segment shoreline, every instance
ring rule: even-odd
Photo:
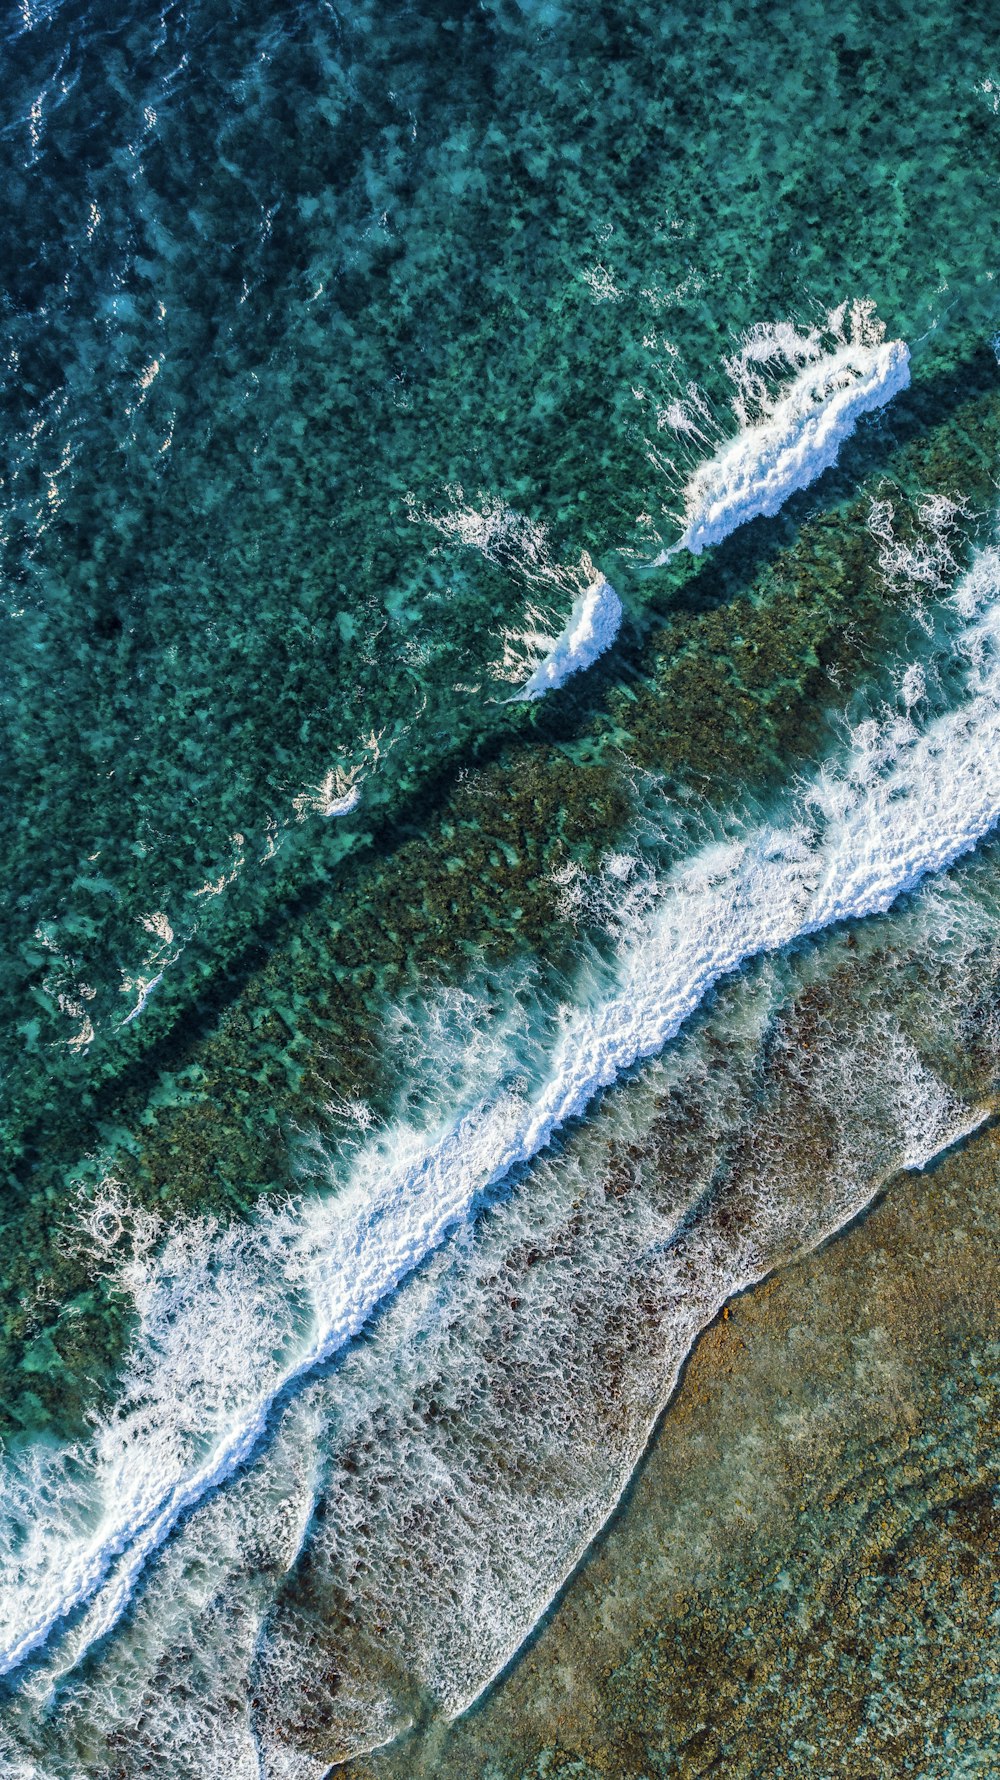
[[[992,1502],[1000,1437],[1000,1264],[994,1235],[1000,1215],[1000,1133],[993,1124],[925,1172],[903,1175],[861,1216],[809,1258],[792,1263],[733,1303],[701,1336],[624,1501],[521,1653],[477,1705],[450,1726],[436,1720],[389,1748],[333,1768],[345,1780],[527,1780],[555,1774],[582,1780],[636,1780],[652,1774],[845,1774],[864,1780],[900,1775],[987,1774],[1000,1753],[1000,1720],[994,1706],[1000,1672],[1000,1635],[990,1647],[988,1620],[1000,1527]]]

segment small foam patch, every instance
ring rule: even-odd
[[[545,657],[512,702],[538,700],[550,691],[563,685],[570,676],[591,666],[615,641],[622,619],[622,605],[617,593],[606,579],[601,578],[586,589],[574,602],[568,622]]]

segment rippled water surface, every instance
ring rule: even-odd
[[[14,1776],[313,1776],[418,1724],[463,1712],[511,1658],[615,1506],[694,1341],[729,1297],[840,1228],[898,1175],[963,1142],[993,1115],[998,1046],[995,823],[1000,810],[1000,384],[995,239],[1000,150],[1000,70],[991,10],[542,4],[129,8],[25,1],[3,17],[2,432],[3,959],[1,963],[0,1768]]]

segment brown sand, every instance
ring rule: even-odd
[[[945,1780],[1000,1774],[1000,1578],[995,1491],[1000,1473],[1000,1132],[992,1128],[927,1173],[901,1177],[867,1216],[820,1251],[736,1302],[701,1339],[626,1500],[529,1644],[479,1705],[451,1727],[436,1720],[394,1747],[335,1770],[347,1780],[659,1780],[659,1776],[880,1780],[912,1775]]]

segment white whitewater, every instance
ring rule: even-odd
[[[207,1252],[194,1293],[178,1298],[181,1236],[139,1284],[141,1324],[124,1399],[84,1456],[90,1468],[89,1506],[68,1514],[57,1498],[47,1525],[36,1503],[49,1492],[28,1481],[25,1536],[14,1540],[0,1607],[0,1670],[14,1670],[71,1611],[88,1604],[66,1639],[74,1661],[116,1623],[147,1560],[185,1512],[236,1470],[255,1448],[276,1396],[350,1341],[382,1301],[471,1212],[484,1189],[541,1152],[558,1129],[631,1065],[660,1051],[717,981],[748,959],[844,919],[887,909],[900,894],[967,852],[1000,818],[1000,552],[984,553],[952,598],[964,625],[959,644],[968,661],[963,699],[920,731],[908,718],[860,725],[841,761],[802,787],[790,823],[743,832],[701,851],[670,873],[658,891],[654,910],[624,948],[613,990],[588,1006],[567,1007],[541,1086],[533,1094],[489,1093],[436,1130],[409,1130],[360,1152],[349,1191],[266,1217],[255,1233],[227,1232],[220,1244],[257,1243],[260,1288],[256,1298],[239,1275],[227,1285],[225,1254]]]
[[[695,555],[720,542],[745,523],[761,516],[773,517],[794,493],[807,487],[835,462],[839,451],[862,416],[883,406],[910,384],[909,349],[902,340],[871,344],[857,339],[805,365],[782,390],[758,424],[744,426],[738,435],[698,466],[683,490],[685,529],[679,541],[656,558],[657,565],[686,550]]]
[[[566,626],[526,683],[514,696],[511,702],[538,700],[550,691],[562,686],[570,676],[591,666],[615,641],[622,619],[622,604],[617,594],[606,578],[600,577],[575,600]]]

